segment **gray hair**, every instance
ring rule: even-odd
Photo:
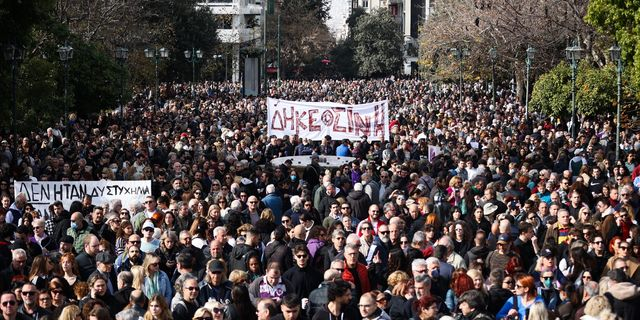
[[[356,243],[360,243],[360,239],[357,234],[353,233],[352,233],[347,236],[346,241],[347,245],[352,244],[352,245]]]
[[[426,240],[426,236],[424,232],[422,231],[416,231],[418,232],[414,233],[412,240],[412,243],[424,243]]]
[[[123,271],[119,273],[117,277],[117,280],[121,281],[126,285],[132,285],[133,283],[133,274],[129,271]]]
[[[141,317],[140,316],[136,310],[132,308],[129,309],[125,309],[120,312],[116,314],[115,319],[118,320],[137,320]]]
[[[441,261],[437,258],[433,257],[430,257],[426,259],[426,263],[427,265],[436,264],[439,266],[440,262]]]
[[[197,277],[196,277],[190,273],[186,273],[179,276],[174,285],[175,290],[182,295],[182,291],[184,283],[189,280],[193,280],[198,281]]]
[[[411,264],[412,271],[418,268],[420,266],[426,266],[427,264],[427,260],[423,259],[414,259]]]
[[[27,255],[27,254],[25,250],[21,248],[17,248],[17,249],[12,250],[12,259],[15,260],[16,260],[21,257],[26,257]]]
[[[276,190],[275,186],[272,184],[270,184],[266,186],[266,194],[270,194],[275,192]]]
[[[230,208],[237,211],[241,211],[242,209],[242,205],[241,201],[236,199],[231,202]]]
[[[216,237],[219,233],[223,231],[227,231],[226,227],[224,226],[219,226],[215,228],[214,228],[213,232],[213,236]]]
[[[338,237],[339,236],[345,237],[343,236],[345,236],[345,232],[343,230],[339,229],[335,229],[332,233],[331,237],[333,238],[331,239],[334,239]]]

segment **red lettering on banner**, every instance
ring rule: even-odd
[[[333,124],[333,131],[338,132],[347,132],[347,128],[339,125],[340,116],[340,112],[346,111],[345,110],[345,108],[339,107],[334,107],[332,109],[335,115],[334,121]]]
[[[371,117],[367,115],[364,116],[364,120],[363,118],[359,113],[355,113],[354,116],[354,122],[355,126],[354,133],[356,135],[361,136],[360,132],[361,133],[365,135],[370,136],[371,130]]]
[[[300,111],[296,111],[295,114],[296,115],[295,120],[295,126],[296,134],[299,134],[300,130],[300,126],[301,127],[305,130],[307,130],[307,126],[305,124],[302,120],[302,118],[306,116],[307,112],[305,111],[304,111],[301,113],[298,112]]]
[[[290,108],[291,112],[289,117],[288,115],[287,117],[286,108],[283,108],[282,111],[282,115],[284,122],[283,127],[285,128],[289,126],[290,124],[290,129],[293,130],[294,130],[295,126],[294,114],[295,114],[293,105]]]
[[[347,131],[349,132],[353,132],[354,127],[353,112],[352,108],[347,108]]]
[[[321,127],[318,125],[314,125],[314,124],[316,120],[313,116],[315,114],[319,112],[319,110],[317,109],[310,109],[308,112],[308,120],[309,130],[310,132],[319,131],[321,130]]]
[[[383,111],[385,103],[380,105],[375,105],[374,108],[374,136],[379,136],[377,135],[381,134],[384,136],[385,131],[384,110]]]
[[[271,129],[274,130],[280,130],[280,131],[284,130],[283,121],[282,123],[282,118],[279,111],[277,110],[275,110],[271,119]]]

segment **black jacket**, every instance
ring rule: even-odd
[[[96,266],[96,262],[95,258],[89,255],[84,251],[76,257],[76,262],[78,263],[80,274],[80,278],[82,281],[86,281],[92,273],[96,271],[97,267]]]
[[[306,266],[305,268],[301,268],[297,265],[292,268],[288,269],[282,276],[282,278],[290,282],[292,291],[294,293],[301,298],[305,298],[309,297],[309,294],[321,284],[323,280],[323,275],[318,271],[314,268],[310,266]]]
[[[368,216],[368,209],[371,204],[371,200],[367,194],[362,191],[351,191],[348,195],[346,200],[351,207],[352,211],[352,215],[354,215],[357,219],[361,220],[365,220]]]

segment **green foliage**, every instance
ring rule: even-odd
[[[576,109],[579,114],[589,116],[612,111],[612,105],[616,98],[616,76],[614,68],[610,66],[601,69],[592,67],[588,62],[584,61],[578,67],[576,78]],[[533,110],[539,111],[549,115],[564,117],[570,116],[571,111],[571,69],[569,63],[562,62],[541,77],[535,82],[529,107]]]
[[[337,45],[332,52],[332,60],[334,61],[334,65],[337,72],[340,77],[349,78],[353,78],[357,76],[358,72],[358,65],[354,61],[354,54],[355,54],[353,41],[351,37],[349,37],[341,42],[337,44]]]
[[[358,18],[353,34],[355,53],[354,59],[359,65],[359,75],[367,77],[376,76],[387,76],[398,72],[402,64],[402,46],[403,44],[402,35],[398,25],[387,9],[379,9],[368,15],[363,15]]]
[[[571,98],[571,71],[569,66],[566,62],[562,62],[554,68],[539,77],[533,88],[531,99],[529,103],[529,109],[542,112],[548,115],[557,116],[566,116],[571,108],[570,102]]]
[[[622,50],[621,57],[626,68],[629,69],[631,77],[631,86],[637,89],[640,85],[640,22],[640,2],[629,0],[590,0],[587,13],[585,17],[585,21],[595,27],[597,31],[606,34],[615,38]],[[634,90],[637,98],[640,98],[640,92]]]
[[[63,102],[62,93],[58,88],[58,65],[41,57],[32,57],[24,62],[21,67],[18,96],[17,125],[20,131],[27,132],[34,128],[41,128],[49,126],[57,121],[59,117],[63,114]]]

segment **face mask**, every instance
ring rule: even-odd
[[[71,223],[70,227],[75,230],[78,228],[78,224],[77,226],[76,222],[71,222]]]
[[[290,176],[291,180],[291,181],[295,181],[297,177],[298,176],[292,175]]]
[[[543,282],[543,283],[546,289],[547,288],[551,288],[552,286],[552,279],[545,279]]]
[[[440,273],[439,275],[439,269],[434,269],[431,273],[432,278],[434,278],[434,279],[439,277]]]
[[[117,168],[111,168],[111,170],[114,174],[117,173]]]

